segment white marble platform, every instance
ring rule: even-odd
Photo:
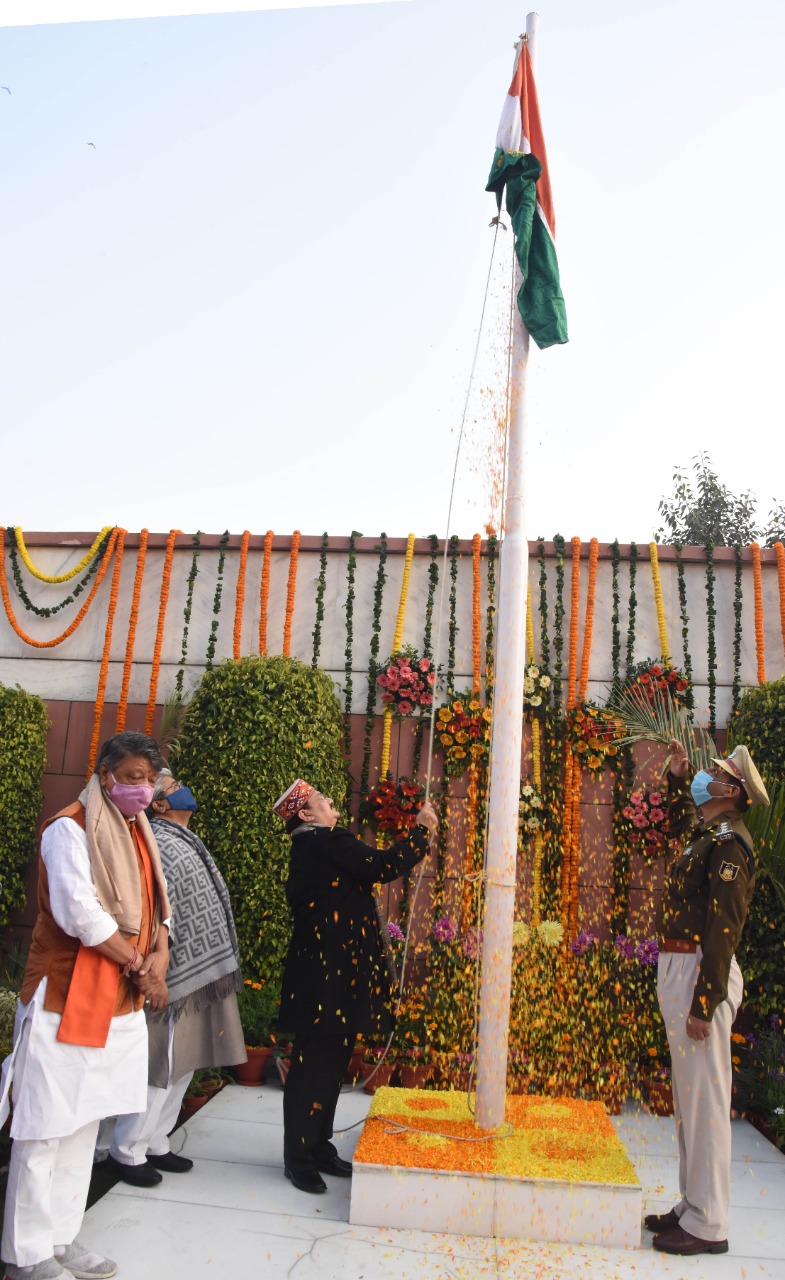
[[[734,1122],[729,1255],[680,1259],[653,1252],[649,1233],[642,1231],[641,1247],[634,1250],[582,1243],[560,1244],[349,1225],[350,1183],[330,1178],[328,1194],[317,1197],[298,1192],[282,1175],[281,1092],[275,1085],[257,1089],[227,1088],[173,1137],[173,1147],[190,1155],[197,1163],[188,1175],[166,1175],[159,1187],[145,1191],[120,1183],[87,1213],[80,1239],[118,1261],[118,1280],[213,1280],[239,1276],[273,1276],[302,1280],[529,1280],[666,1280],[785,1280],[785,1158],[743,1121]],[[675,1134],[672,1120],[654,1118],[630,1107],[616,1122],[643,1185],[644,1212],[667,1210],[675,1200],[677,1173]],[[341,1099],[336,1122],[345,1126],[364,1118],[370,1099],[360,1091]],[[360,1127],[335,1138],[341,1154],[349,1159],[360,1134]]]

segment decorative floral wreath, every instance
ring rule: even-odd
[[[532,664],[526,668],[524,682],[524,708],[534,713],[540,714],[545,711],[550,704],[552,692],[552,682],[551,677],[541,671],[536,665]]]
[[[370,818],[375,824],[379,832],[392,834],[396,836],[405,835],[416,823],[417,815],[425,799],[425,788],[405,777],[401,777],[397,783],[390,780],[383,780],[367,796],[367,810]]]
[[[627,836],[632,847],[650,860],[678,848],[678,842],[671,838],[665,797],[659,786],[639,787],[631,791],[627,804],[622,808],[622,816],[628,825]]]
[[[396,652],[377,670],[376,682],[382,690],[382,700],[385,705],[392,707],[396,715],[403,720],[419,709],[430,707],[433,701],[433,693],[437,680],[437,669],[429,658],[419,656],[418,652],[409,645]]]
[[[491,711],[488,707],[483,708],[479,697],[469,691],[439,708],[436,721],[436,746],[444,755],[446,772],[449,776],[458,777],[473,763],[479,763],[488,757],[489,746]]]
[[[647,659],[634,668],[626,685],[628,692],[633,696],[654,706],[656,696],[653,691],[656,687],[665,700],[669,699],[678,705],[686,706],[690,685],[686,675],[664,659],[653,660]]]
[[[590,701],[586,701],[577,705],[567,716],[568,734],[574,754],[587,769],[598,775],[607,764],[613,764],[619,750],[615,744],[617,738],[623,736],[624,726],[618,716]]]
[[[546,810],[544,799],[540,793],[531,783],[526,783],[521,786],[519,806],[519,829],[523,838],[544,827]]]

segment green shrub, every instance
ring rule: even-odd
[[[17,1000],[16,993],[0,987],[0,1062],[10,1054],[13,1046],[13,1033]]]
[[[779,778],[785,777],[785,676],[777,680],[747,689],[741,699],[738,712],[728,724],[729,738],[733,743],[743,744],[748,747],[757,767],[768,784]]]
[[[290,658],[253,656],[235,662],[227,661],[205,673],[190,702],[177,743],[172,751],[171,766],[177,777],[192,787],[200,805],[192,827],[211,851],[226,878],[233,904],[245,977],[264,982],[279,980],[292,926],[284,891],[291,843],[279,818],[272,813],[273,802],[300,775],[342,806],[348,784],[341,746],[341,710],[330,676]]]
[[[41,780],[45,766],[48,722],[45,705],[41,699],[17,686],[10,688],[0,684],[0,866],[3,870],[0,885],[0,925],[6,924],[12,911],[25,904],[25,872],[36,851],[36,825],[42,802]]]

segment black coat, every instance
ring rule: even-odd
[[[429,851],[428,835],[420,825],[390,848],[380,851],[357,840],[347,829],[337,826],[332,829],[321,827],[293,835],[286,895],[294,916],[293,933],[284,970],[279,1025],[281,1031],[299,1034],[314,1030],[325,1035],[358,1033],[386,1037],[393,1025],[389,1006],[394,993],[374,901],[373,884],[390,882],[410,872]]]

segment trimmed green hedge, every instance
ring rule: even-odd
[[[272,812],[273,802],[300,775],[342,806],[346,792],[347,776],[341,746],[341,710],[330,676],[290,658],[254,656],[227,662],[205,673],[191,700],[178,741],[171,753],[171,766],[177,777],[192,787],[200,806],[192,826],[215,858],[227,882],[236,918],[244,975],[259,981],[279,980],[290,934],[291,918],[284,892],[290,844],[282,823]]]
[[[733,744],[739,743],[747,745],[758,769],[768,783],[785,776],[785,677],[746,690],[741,699],[738,712],[729,722],[729,736]]]
[[[26,899],[25,873],[36,852],[37,840],[37,821],[42,802],[41,779],[45,768],[48,722],[45,704],[38,696],[28,693],[18,685],[12,688],[0,684],[0,869],[0,926],[8,922],[11,912],[23,906]]]

